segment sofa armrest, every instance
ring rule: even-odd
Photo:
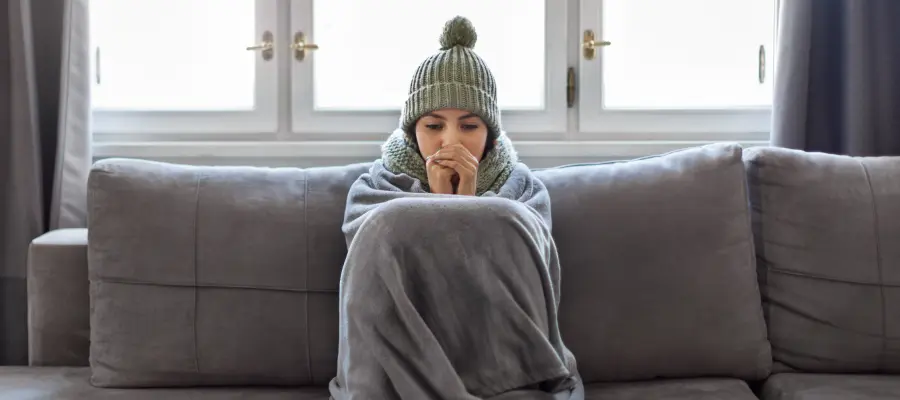
[[[33,366],[89,366],[89,339],[90,335],[89,320],[90,313],[87,250],[87,229],[61,229],[49,232],[33,240],[29,248],[27,280],[28,307],[29,364]]]

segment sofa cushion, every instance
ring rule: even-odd
[[[90,383],[90,369],[86,367],[78,368],[52,367],[0,367],[0,397],[4,400],[33,400],[44,399],[67,400],[93,400],[116,399],[141,400],[288,400],[328,400],[330,396],[327,387],[287,388],[261,387],[156,389],[114,389],[94,387]]]
[[[367,167],[363,165],[313,169],[233,167],[197,167],[136,160],[111,159],[96,163],[89,178],[89,274],[91,282],[91,362],[94,384],[104,387],[289,384],[293,385],[326,384],[335,374],[338,340],[337,299],[338,282],[346,248],[340,229],[348,187]]]
[[[326,400],[330,397],[327,387],[306,387],[286,388],[264,387],[198,388],[164,388],[130,389],[101,388],[90,385],[90,368],[40,367],[0,367],[0,398],[7,400],[34,400],[38,399],[87,400],[119,399],[138,400],[188,400],[289,400]],[[746,400],[756,399],[743,381],[731,379],[696,379],[682,380],[588,385],[585,400]]]
[[[741,148],[737,145],[723,144],[689,149],[657,157],[621,163],[553,168],[537,172],[552,194],[553,232],[562,266],[560,324],[563,340],[576,356],[581,374],[586,382],[713,376],[760,379],[768,375],[772,363],[758,292]]]
[[[775,148],[750,149],[746,154],[760,280],[774,360],[798,371],[850,373],[900,372],[900,221],[900,157],[856,158]]]
[[[771,376],[764,384],[761,396],[763,400],[894,400],[900,398],[900,376],[847,375],[782,373]]]
[[[587,386],[585,400],[735,400],[758,400],[745,382],[737,379],[726,379],[699,379],[665,380],[609,384],[595,384]]]

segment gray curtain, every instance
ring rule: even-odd
[[[803,150],[852,155],[900,155],[900,0],[781,0],[778,51],[776,57],[775,92],[773,122],[773,145]]]
[[[50,229],[84,226],[86,221],[86,178],[90,163],[90,75],[87,0],[5,0],[6,6],[0,6],[0,131],[0,292],[0,364],[26,364],[28,360],[26,274],[28,245],[33,238]]]

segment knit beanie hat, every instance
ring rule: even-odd
[[[487,125],[493,146],[483,157],[479,164],[476,186],[476,195],[480,196],[488,192],[498,193],[507,180],[518,161],[517,153],[508,137],[501,129],[500,114],[496,100],[496,84],[492,74],[483,61],[472,49],[476,40],[475,30],[468,19],[457,16],[446,23],[440,39],[441,51],[427,58],[418,68],[410,84],[409,95],[401,114],[400,125],[383,145],[381,161],[387,170],[397,174],[405,174],[418,180],[424,190],[430,191],[424,160],[415,141],[414,124],[426,113],[446,108],[462,109],[478,115]]]
[[[497,103],[497,91],[494,77],[485,63],[473,50],[477,39],[477,35],[470,21],[464,17],[458,16],[446,22],[440,40],[441,50],[423,61],[416,71],[410,83],[409,93],[401,114],[400,127],[406,133],[413,134],[416,121],[427,113],[446,108],[453,108],[465,110],[477,115],[486,123],[490,132],[498,135],[501,130],[500,112]]]

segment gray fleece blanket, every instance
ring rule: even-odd
[[[370,172],[363,175],[350,188],[343,228],[349,248],[340,281],[340,339],[337,375],[330,383],[330,392],[335,400],[380,399],[426,400],[430,399],[501,400],[525,399],[582,400],[585,394],[576,370],[575,359],[563,343],[556,320],[560,297],[560,268],[556,248],[550,233],[550,200],[545,187],[520,163],[498,193],[489,192],[480,197],[426,194],[419,181],[403,174],[394,175],[377,160]]]

